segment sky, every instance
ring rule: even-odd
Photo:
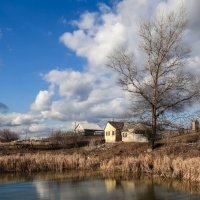
[[[137,51],[138,41],[137,33],[138,27],[138,23],[141,18],[152,18],[160,11],[170,11],[177,8],[180,4],[184,4],[187,10],[189,18],[189,26],[185,34],[185,40],[192,50],[190,57],[188,59],[189,63],[188,68],[196,73],[199,73],[200,55],[200,26],[199,15],[200,2],[196,0],[187,1],[183,0],[107,0],[98,1],[94,0],[8,0],[0,0],[0,89],[1,93],[0,98],[0,127],[13,129],[21,134],[29,133],[30,135],[47,133],[53,130],[59,129],[66,130],[71,129],[74,122],[95,122],[103,125],[107,120],[127,118],[127,113],[129,109],[129,96],[122,91],[116,83],[117,75],[109,70],[105,65],[107,61],[107,56],[120,45],[126,45],[130,48],[136,51],[136,56],[141,57]]]

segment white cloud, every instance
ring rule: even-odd
[[[74,21],[74,25],[78,26],[81,29],[90,31],[94,26],[95,25],[95,21],[97,16],[97,14],[93,12],[88,12],[84,13],[82,16],[81,14],[81,19],[78,21]]]
[[[46,74],[44,79],[50,83],[58,86],[59,95],[63,98],[52,102],[50,110],[42,112],[43,116],[61,120],[71,120],[69,121],[78,120],[96,120],[96,118],[106,117],[116,117],[122,115],[127,104],[124,100],[125,95],[116,84],[116,77],[111,74],[106,74],[99,76],[90,71],[88,71],[81,73],[76,71],[62,70],[53,70]]]
[[[74,98],[79,100],[82,101],[87,99],[91,90],[92,90],[93,84],[92,86],[93,78],[90,74],[86,73],[82,73],[77,71],[67,70],[60,71],[58,70],[53,70],[44,76],[44,79],[51,84],[53,84],[58,85],[59,89],[59,94],[61,97],[65,97],[69,99],[71,98],[75,99]]]
[[[39,91],[38,95],[36,97],[35,101],[31,106],[31,110],[34,111],[39,111],[48,110],[48,109],[51,104],[52,98],[54,94],[54,87],[52,84],[49,89],[49,91],[45,90],[43,91]]]
[[[38,122],[42,119],[39,119],[34,115],[27,113],[24,114],[20,113],[4,113],[6,114],[1,114],[0,117],[0,125],[3,126],[17,126],[23,124],[24,126],[24,124],[28,125],[32,123]]]
[[[47,130],[47,129],[46,125],[42,124],[31,124],[29,128],[29,131],[32,132],[42,132]]]
[[[82,57],[86,57],[90,66],[94,67],[96,66],[98,67],[106,63],[106,56],[115,48],[119,45],[125,42],[125,30],[123,25],[118,18],[119,17],[111,12],[100,15],[93,13],[89,13],[87,12],[81,16],[81,20],[75,23],[79,29],[71,33],[72,32],[66,32],[60,37],[60,41],[66,45],[69,48],[75,51],[77,55]]]

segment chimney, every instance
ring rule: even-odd
[[[192,120],[192,131],[194,132],[198,132],[199,130],[199,121],[198,120],[194,120],[193,122]]]

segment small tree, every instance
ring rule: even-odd
[[[0,141],[3,142],[9,142],[14,141],[19,139],[19,135],[17,133],[13,132],[8,129],[2,129],[4,130],[0,130]]]
[[[60,130],[56,130],[58,131],[53,132],[51,136],[50,137],[50,141],[55,144],[63,146],[64,144],[64,146],[67,145],[77,145],[77,143],[79,136],[75,134],[71,134],[74,132],[63,132]]]
[[[140,24],[139,31],[139,36],[141,40],[140,49],[144,55],[144,66],[138,67],[134,54],[124,48],[118,49],[109,57],[108,66],[118,72],[119,76],[119,83],[124,90],[129,92],[132,96],[132,103],[134,107],[134,112],[146,119],[150,119],[149,123],[152,128],[150,139],[151,145],[153,149],[159,121],[164,119],[168,119],[170,113],[182,111],[185,107],[187,105],[197,100],[199,96],[199,79],[184,69],[189,51],[184,46],[182,41],[187,22],[183,9],[180,9],[180,11],[174,12],[158,17],[152,21],[146,21]]]

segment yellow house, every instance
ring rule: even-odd
[[[123,128],[124,124],[123,122],[119,122],[109,121],[106,125],[104,131],[105,142],[113,142],[122,141],[122,138],[121,131]]]

